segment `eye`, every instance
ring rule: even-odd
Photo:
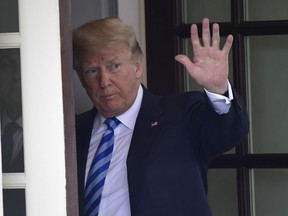
[[[119,63],[114,63],[116,64],[112,64],[109,66],[109,70],[112,72],[118,72],[120,69],[121,68],[121,64]]]
[[[84,70],[84,75],[89,78],[91,78],[96,77],[99,72],[99,69],[94,68],[90,69]]]

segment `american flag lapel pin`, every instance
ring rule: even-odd
[[[151,127],[154,127],[159,125],[158,121],[153,122],[151,123]]]

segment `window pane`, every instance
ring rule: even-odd
[[[245,5],[246,3],[246,20],[249,21],[254,21],[275,20],[287,20],[288,18],[288,9],[287,11],[288,5],[288,1],[286,0],[272,0],[274,1],[268,0],[246,0]]]
[[[187,23],[201,23],[204,17],[208,17],[209,18],[211,22],[230,22],[231,18],[230,7],[230,0],[219,0],[215,1],[207,0],[184,0],[183,3],[183,21]],[[221,5],[221,7],[218,6]]]
[[[288,215],[288,207],[287,209],[288,198],[287,194],[288,194],[288,169],[254,169],[255,199],[255,210],[256,216],[281,216]]]
[[[251,122],[252,126],[250,136],[251,151],[254,153],[288,153],[288,136],[287,132],[288,124],[288,99],[287,97],[288,87],[287,83],[288,79],[288,51],[288,35],[281,35],[279,36],[255,36],[247,38],[247,58],[249,63],[248,72],[250,91],[250,102],[249,100]]]
[[[0,49],[0,106],[1,128],[1,137],[2,159],[2,172],[24,172],[23,147],[22,113],[21,83],[20,66],[20,62],[19,49]]]
[[[237,191],[237,184],[236,169],[209,169],[208,174],[208,197],[212,210],[214,216],[238,216]]]
[[[19,30],[18,11],[18,0],[1,0],[0,3],[0,33],[9,32],[18,32]]]
[[[25,190],[23,189],[4,189],[3,192],[3,200],[4,212],[4,216],[24,216],[26,215],[25,200]]]

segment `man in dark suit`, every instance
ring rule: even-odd
[[[207,18],[203,19],[203,47],[200,43],[196,24],[191,26],[191,37],[194,53],[193,63],[186,55],[178,55],[174,58],[184,65],[192,78],[204,88],[204,92],[189,92],[169,97],[155,96],[149,93],[140,82],[143,69],[143,54],[135,38],[133,29],[115,18],[108,18],[88,23],[73,31],[74,66],[82,84],[95,106],[92,110],[77,116],[76,123],[78,170],[79,196],[80,215],[139,216],[168,216],[172,215],[191,216],[212,216],[206,196],[207,188],[207,171],[209,163],[215,157],[239,144],[247,135],[249,126],[247,112],[241,100],[228,81],[228,54],[232,44],[233,36],[229,35],[222,50],[219,49],[220,36],[218,23],[213,25],[212,38],[210,37],[209,22]],[[114,130],[114,147],[107,175],[104,179],[104,185],[100,196],[101,202],[97,207],[89,204],[87,208],[88,197],[98,193],[87,196],[87,186],[90,182],[90,169],[93,165],[95,155],[102,136],[107,127],[103,122],[107,119],[115,117],[121,122]]]

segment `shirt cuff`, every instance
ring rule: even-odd
[[[217,112],[219,114],[224,114],[228,113],[231,106],[231,101],[234,99],[232,90],[230,82],[228,80],[228,97],[227,97],[223,95],[210,92],[205,89],[204,90],[206,93],[216,113]]]

